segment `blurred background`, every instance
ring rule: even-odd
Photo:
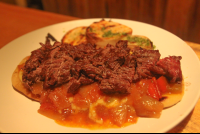
[[[52,12],[60,14],[72,16],[84,19],[87,18],[116,18],[133,20],[143,22],[154,25],[169,31],[184,40],[197,43],[200,43],[200,0],[0,0],[0,2],[3,2],[14,5],[28,8],[32,8],[45,11]]]

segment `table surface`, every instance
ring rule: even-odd
[[[80,18],[57,14],[33,9],[24,8],[6,4],[0,2],[0,19],[1,17],[0,26],[0,38],[1,42],[0,45],[0,49],[7,44],[13,40],[25,34],[37,29],[50,25],[58,23],[63,22],[80,19]],[[197,104],[191,113],[179,124],[171,130],[170,129],[169,133],[199,133],[200,131],[200,98]],[[194,51],[197,55],[200,60],[200,44],[190,42],[186,42]]]

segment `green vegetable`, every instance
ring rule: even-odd
[[[139,45],[137,46],[149,46],[150,44],[150,40],[140,37],[135,37],[137,36],[134,37],[128,36],[127,39],[129,42],[135,42]]]
[[[89,26],[90,32],[93,32],[93,29],[90,27]]]
[[[157,46],[153,45],[153,49],[157,48],[155,47]]]
[[[112,33],[110,29],[109,31],[105,32],[102,37],[111,37],[116,36],[121,34],[119,33]]]
[[[105,29],[105,27],[101,27],[103,28],[100,30],[104,31]]]
[[[128,33],[123,33],[121,34],[126,36],[127,34]]]

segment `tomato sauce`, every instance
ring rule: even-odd
[[[98,83],[94,83],[90,85],[80,87],[78,93],[74,95],[67,93],[67,84],[57,88],[53,90],[48,90],[41,93],[41,98],[40,102],[41,104],[40,108],[38,112],[50,118],[55,120],[58,124],[69,127],[76,127],[92,129],[118,128],[124,127],[137,122],[138,117],[142,117],[159,118],[161,114],[164,107],[162,103],[154,98],[148,95],[147,91],[148,91],[151,80],[145,79],[136,83],[132,83],[131,88],[131,94],[121,95],[117,94],[113,95],[107,95],[102,93],[98,87]],[[172,85],[168,84],[166,93],[170,93],[174,92],[177,93],[182,91],[182,84],[174,84]]]

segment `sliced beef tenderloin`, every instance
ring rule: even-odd
[[[60,86],[60,85],[65,83],[69,81],[70,80],[72,76],[71,75],[71,66],[73,65],[74,61],[71,57],[67,56],[66,56],[62,58],[52,58],[48,60],[44,63],[44,70],[46,75],[45,78],[44,84],[44,88],[48,88]]]
[[[135,69],[135,68],[124,67],[120,67],[120,68],[116,70],[116,71],[112,73],[110,77],[107,79],[103,79],[100,84],[100,90],[105,93],[107,94],[111,94],[116,93],[125,94],[130,93],[130,87],[134,77]]]
[[[89,43],[85,43],[75,46],[74,47],[74,53],[75,51],[74,58],[75,60],[84,59],[82,58],[92,59],[95,54],[96,50],[96,46]]]
[[[43,62],[47,59],[49,53],[52,49],[52,47],[48,41],[46,44],[44,44],[40,43],[41,47],[31,52],[31,56],[30,57],[26,62],[23,68],[23,70],[22,81],[23,81],[25,86],[29,89],[31,90],[32,89],[31,86],[35,83],[39,81],[44,79],[44,73],[42,71],[43,66]]]
[[[23,79],[25,85],[31,89],[32,85],[37,82],[43,82],[43,87],[48,89],[49,88],[54,88],[60,86],[65,83],[68,83],[68,92],[73,94],[77,93],[80,86],[90,84],[94,82],[98,82],[101,91],[107,94],[113,94],[117,93],[122,94],[126,94],[130,92],[131,83],[139,80],[145,78],[151,78],[157,75],[164,75],[169,78],[171,82],[176,82],[182,80],[182,73],[180,67],[180,63],[181,57],[171,56],[160,60],[160,54],[158,50],[148,50],[140,48],[135,49],[131,51],[127,46],[127,41],[121,41],[117,42],[116,46],[108,45],[104,48],[96,49],[96,46],[91,44],[82,44],[75,46],[68,44],[60,44],[59,42],[55,42],[53,46],[51,46],[49,41],[47,41],[46,44],[41,44],[41,48],[33,51],[29,59],[25,64],[24,68]]]
[[[89,77],[93,78],[93,80],[96,76],[97,75],[101,75],[102,74],[102,70],[97,67],[96,67],[91,64],[86,64],[82,66],[82,69],[83,73]]]
[[[81,75],[79,79],[78,79],[82,86],[83,85],[88,85],[93,83],[95,81],[93,79],[89,78],[86,76],[82,74]]]
[[[125,41],[119,41],[116,45],[116,47],[108,44],[105,49],[101,51],[100,56],[99,56],[97,61],[102,62],[103,62],[106,67],[112,69],[112,70],[116,70],[118,67],[123,65],[127,56],[129,55],[130,50],[131,49],[127,48],[127,42]]]
[[[41,42],[41,46],[40,48],[35,50],[31,52],[31,56],[30,57],[26,62],[24,68],[25,71],[28,72],[35,70],[36,68],[40,66],[41,63],[45,60],[46,60],[46,59],[48,55],[50,51],[51,53],[52,47],[53,46],[46,44],[42,44]]]
[[[129,93],[130,87],[130,82],[126,80],[120,78],[116,76],[117,77],[113,77],[108,79],[104,79],[102,80],[100,85],[99,86],[101,91],[107,94],[117,94],[115,93],[124,94]]]
[[[136,56],[135,56],[131,54],[126,57],[123,67],[124,66],[126,66],[130,68],[136,68]]]
[[[151,68],[150,67],[151,74],[152,72],[155,76],[159,76],[158,77],[162,75],[166,75],[166,71],[161,67],[156,65]]]
[[[182,81],[182,74],[180,60],[183,58],[180,56],[171,56],[161,59],[157,62],[157,66],[162,68],[166,73],[166,74],[164,75],[170,79],[170,82],[175,83],[173,82],[178,82]]]
[[[136,72],[137,76],[136,74],[137,79],[148,78],[152,78],[153,74],[151,72],[151,68],[153,68],[159,60],[160,56],[160,54],[158,50],[153,50],[139,49],[141,50],[134,51],[134,55],[136,56],[136,64],[137,62]]]
[[[75,93],[77,93],[79,88],[81,85],[80,81],[76,80],[78,79],[73,78],[69,81],[68,86],[67,93],[77,94]]]

